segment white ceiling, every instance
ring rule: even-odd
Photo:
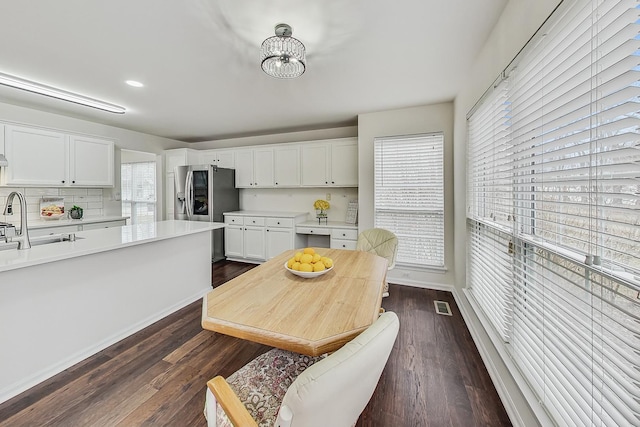
[[[191,142],[270,133],[355,125],[358,114],[453,100],[470,66],[508,0],[82,0],[0,0],[0,71],[114,103],[128,108],[126,114],[118,115],[0,86],[0,101],[44,110],[165,137]],[[259,46],[264,39],[273,35],[274,25],[283,21],[293,27],[293,35],[307,47],[307,72],[294,80],[273,79],[262,72],[259,63]],[[123,84],[126,79],[140,80],[147,86],[137,89]]]

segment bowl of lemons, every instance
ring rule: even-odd
[[[304,248],[302,251],[298,252],[284,264],[285,269],[297,276],[305,278],[314,278],[325,274],[333,269],[333,261],[331,258],[325,257],[316,252],[314,248]]]

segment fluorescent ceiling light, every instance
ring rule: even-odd
[[[133,87],[140,88],[138,87],[143,87],[144,85],[143,83],[133,80],[129,80],[125,81],[125,83]]]
[[[120,106],[78,94],[31,81],[7,74],[0,73],[0,84],[11,87],[63,100],[118,114],[124,114],[126,110]]]

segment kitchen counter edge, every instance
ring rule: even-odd
[[[26,250],[13,249],[0,251],[0,273],[7,271],[98,253],[168,239],[224,228],[225,224],[216,222],[207,222],[171,220],[144,224],[130,225],[76,232],[77,239],[73,242],[65,241],[36,246]]]

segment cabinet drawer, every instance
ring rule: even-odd
[[[273,227],[286,227],[290,228],[293,227],[293,219],[289,218],[266,218],[266,226]]]
[[[332,238],[331,241],[331,245],[330,245],[332,249],[340,249],[355,250],[357,242],[355,240],[351,240],[335,239]]]
[[[358,235],[358,231],[354,229],[332,229],[331,236],[333,239],[356,240],[357,240]]]
[[[244,225],[263,226],[265,225],[265,218],[263,217],[245,217],[244,220]]]
[[[330,229],[326,228],[318,227],[297,227],[296,229],[296,233],[301,234],[325,235],[330,235],[331,233]]]
[[[226,215],[225,214],[224,219],[225,224],[243,225],[244,221],[243,223],[244,218],[243,216],[231,215]]]

